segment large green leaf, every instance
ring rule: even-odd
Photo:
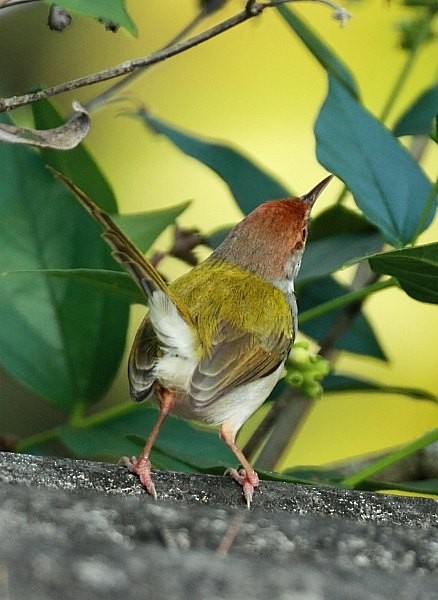
[[[334,272],[341,268],[347,263],[351,261],[373,253],[382,247],[384,241],[377,229],[365,220],[363,216],[351,210],[340,204],[336,204],[324,211],[312,220],[308,242],[297,281],[300,284],[309,279],[321,277]]]
[[[72,425],[66,425],[59,428],[58,435],[60,440],[74,455],[85,458],[100,456],[104,456],[113,457],[117,459],[123,456],[131,456],[138,453],[138,446],[121,434],[117,434],[113,431],[104,425],[97,425],[90,427],[76,427]]]
[[[128,30],[132,35],[136,35],[137,31],[136,27],[126,11],[125,4],[125,0],[57,0],[56,4],[68,10],[75,11],[93,17],[97,19],[101,18],[107,21],[111,21],[118,25]],[[52,0],[45,0],[47,4],[52,4]]]
[[[100,454],[119,456],[125,454],[131,455],[139,453],[158,415],[157,410],[148,404],[133,404],[126,407],[124,412],[88,427],[66,426],[59,429],[59,437],[68,448],[80,456],[90,456]],[[153,464],[162,468],[176,468],[180,470],[197,470],[205,472],[220,466],[222,470],[227,466],[235,466],[236,460],[233,454],[219,437],[216,431],[196,428],[187,422],[169,415],[163,426],[154,447],[152,458]]]
[[[419,227],[423,230],[432,222],[436,209],[436,199],[430,207],[428,200],[432,190],[432,186],[416,162],[400,143],[383,125],[361,106],[336,78],[329,76],[329,92],[316,122],[315,131],[317,142],[317,156],[322,165],[342,179],[352,192],[356,202],[368,220],[378,227],[387,241],[396,247],[406,245],[416,237]]]
[[[158,236],[170,225],[174,224],[177,217],[189,206],[190,202],[185,202],[176,206],[164,209],[145,212],[141,213],[117,215],[113,216],[114,220],[134,244],[143,252],[149,249],[155,241]]]
[[[204,140],[194,135],[182,131],[143,111],[140,111],[134,115],[141,118],[146,125],[155,131],[166,136],[170,140],[183,152],[199,161],[213,170],[225,181],[239,206],[246,215],[261,203],[268,200],[291,196],[290,192],[265,171],[236,150],[221,143]]]
[[[44,278],[0,277],[0,310],[2,326],[0,330],[0,362],[13,376],[57,406],[67,410],[96,401],[104,394],[116,371],[122,355],[128,318],[128,304],[118,299],[105,297],[67,281]],[[12,145],[0,144],[0,162],[2,166],[0,192],[0,253],[2,257],[2,271],[55,268],[59,269],[80,267],[111,268],[114,264],[107,247],[99,236],[99,230],[69,192],[49,174],[39,154],[29,148]],[[7,117],[2,114],[1,120],[7,123]]]
[[[109,184],[97,165],[94,159],[85,146],[81,144],[74,149],[64,152],[48,149],[41,149],[41,155],[44,161],[56,170],[62,173],[71,180],[103,209],[110,213],[117,213],[117,203],[113,192]],[[64,120],[49,101],[43,100],[32,104],[32,110],[36,129],[48,129],[62,125]]]
[[[413,441],[392,450],[383,456],[380,457],[374,462],[365,466],[354,474],[346,477],[340,484],[348,487],[356,487],[364,481],[375,476],[378,473],[398,462],[414,454],[429,445],[438,442],[438,427],[426,433]]]
[[[427,494],[438,495],[438,478],[434,479],[427,479],[416,481],[411,481],[400,483],[396,483],[389,481],[379,481],[375,479],[366,479],[355,485],[355,489],[371,491],[381,491],[386,490],[408,492],[419,495]]]
[[[236,462],[234,455],[219,437],[217,431],[209,429],[199,429],[188,422],[169,415],[161,430],[155,445],[155,450],[167,456],[180,461],[192,470],[209,471],[216,466],[234,466]],[[139,437],[137,443],[142,447],[158,415],[156,408],[148,404],[137,405],[135,411],[121,417],[117,417],[108,422],[105,426],[118,433],[127,434],[133,434]],[[163,464],[162,457],[159,464]]]
[[[356,354],[372,356],[381,359],[385,359],[384,353],[370,325],[361,311],[353,320],[348,329],[336,340],[335,348],[348,351]],[[303,312],[339,296],[344,295],[348,290],[343,286],[330,277],[323,277],[304,284],[297,289],[299,313]],[[325,337],[341,314],[342,308],[305,322],[301,324],[299,319],[299,328],[307,335],[319,341]]]
[[[382,246],[382,239],[379,233],[365,234],[350,234],[346,233],[327,237],[308,244],[304,254],[301,268],[296,282],[301,283],[306,280],[321,277],[333,273],[341,268],[348,262],[355,259],[359,259],[372,253]],[[324,256],[324,260],[320,259]]]
[[[414,388],[396,386],[388,385],[366,379],[344,375],[336,374],[331,374],[324,378],[324,392],[353,392],[355,391],[394,394],[403,395],[418,400],[426,400],[434,402],[438,402],[438,397],[425,390]]]
[[[297,15],[291,8],[284,5],[279,5],[277,9],[286,22],[298,36],[326,71],[338,80],[353,95],[358,96],[358,91],[356,83],[352,75],[346,66],[334,53],[327,45],[322,42],[321,37],[313,32]]]
[[[88,294],[90,290],[98,291],[102,294],[110,295],[126,301],[130,303],[147,304],[147,298],[140,290],[128,273],[103,269],[89,269],[78,268],[74,269],[53,269],[31,270],[19,270],[0,273],[0,278],[22,278],[21,285],[31,289],[36,279],[41,278],[47,281],[51,279],[61,279],[81,285],[84,291]]]
[[[376,273],[390,275],[396,278],[404,291],[410,296],[420,301],[434,304],[438,304],[438,242],[425,245],[377,254],[369,258],[370,266]]]
[[[396,136],[411,135],[428,135],[431,133],[433,120],[438,116],[438,85],[435,85],[424,92],[407,110],[400,118],[394,127],[394,133]]]
[[[342,204],[338,203],[321,212],[317,217],[311,220],[311,225],[309,231],[308,243],[312,243],[319,240],[342,234],[375,234],[379,230],[371,224],[356,210],[351,210]],[[382,245],[384,240],[381,240]]]

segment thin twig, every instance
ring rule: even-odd
[[[121,80],[117,82],[101,93],[89,100],[87,103],[83,104],[84,108],[89,112],[95,111],[110,100],[113,96],[129,85],[145,72],[151,65],[146,65],[145,67],[137,69],[137,70],[127,75]],[[207,17],[209,13],[204,8],[176,35],[159,50],[164,50],[179,42],[183,39],[198,25]]]
[[[28,94],[0,99],[0,112],[6,111],[44,99],[91,85],[116,78],[146,67],[159,63],[188,50],[223,33],[241,23],[261,13],[267,5],[261,4],[258,12],[246,9],[207,30],[188,39],[158,51],[147,56],[127,61],[101,71]]]
[[[41,0],[5,0],[2,2],[0,2],[0,9],[15,7],[21,5],[28,4],[36,2],[38,2]]]
[[[0,112],[8,111],[34,102],[84,87],[120,77],[161,62],[186,51],[217,36],[250,19],[259,15],[266,9],[288,2],[306,1],[322,3],[333,8],[335,16],[344,10],[329,0],[271,0],[264,2],[257,2],[253,0],[249,0],[244,10],[204,31],[188,39],[174,44],[147,56],[127,61],[101,71],[28,94],[0,99]]]

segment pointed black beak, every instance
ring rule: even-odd
[[[333,175],[329,175],[329,176],[325,178],[319,183],[308,193],[300,197],[300,200],[307,203],[309,205],[309,209],[311,208],[318,197],[329,183],[333,177]]]

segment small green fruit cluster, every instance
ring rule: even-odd
[[[288,384],[297,388],[305,395],[313,399],[319,397],[323,390],[321,383],[320,383],[329,372],[330,368],[330,363],[322,356],[312,354],[309,350],[309,342],[305,341],[301,341],[293,345],[286,366],[287,373],[285,379]]]

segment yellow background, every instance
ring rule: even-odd
[[[185,226],[197,225],[206,232],[239,219],[240,214],[223,182],[202,166],[175,150],[169,142],[145,130],[140,122],[119,114],[143,105],[159,117],[202,136],[223,140],[243,150],[298,194],[308,191],[325,173],[316,160],[313,124],[326,93],[325,73],[275,11],[270,8],[264,14],[184,54],[156,66],[125,91],[123,102],[107,106],[96,114],[87,144],[114,188],[122,211],[142,211],[177,204],[190,198],[194,202],[178,221]],[[125,60],[145,55],[167,43],[195,14],[197,3],[186,0],[150,0],[146,3],[132,0],[126,4],[140,31],[136,40],[121,30],[116,36],[89,19],[75,17],[73,26],[62,34],[49,32],[45,23],[47,7],[38,5],[0,11],[0,70],[6,74],[0,84],[2,96],[22,93],[37,82],[49,85],[86,74]],[[324,463],[402,443],[438,425],[438,406],[397,396],[362,394],[331,395],[319,401],[291,450],[278,466]],[[328,8],[309,1],[293,6],[351,69],[359,84],[365,105],[375,114],[379,114],[406,58],[398,48],[395,23],[412,12],[379,0],[346,4],[354,16],[344,29],[332,19]],[[389,364],[360,357],[342,356],[338,364],[339,369],[395,385],[418,387],[438,393],[437,342],[438,324],[436,307],[415,302],[399,290],[381,292],[366,303],[366,311],[390,360]],[[436,42],[422,52],[387,124],[391,125],[399,114],[424,89],[432,84],[437,73]],[[97,88],[88,88],[57,99],[57,106],[68,113],[72,98],[85,100],[96,94]],[[107,401],[112,402],[128,398],[124,364]],[[208,19],[201,29],[241,10],[243,2],[230,0],[225,8]],[[315,211],[326,209],[342,189],[338,181],[325,191]],[[426,157],[426,169],[432,179],[436,178],[438,152],[431,148]],[[41,430],[58,417],[36,403]],[[181,272],[181,265],[168,259],[161,266],[170,277]],[[436,223],[419,242],[436,241],[438,230]],[[140,317],[140,311],[135,309],[132,330]],[[6,386],[14,393],[14,384],[9,381]],[[170,238],[163,236],[162,245]]]

